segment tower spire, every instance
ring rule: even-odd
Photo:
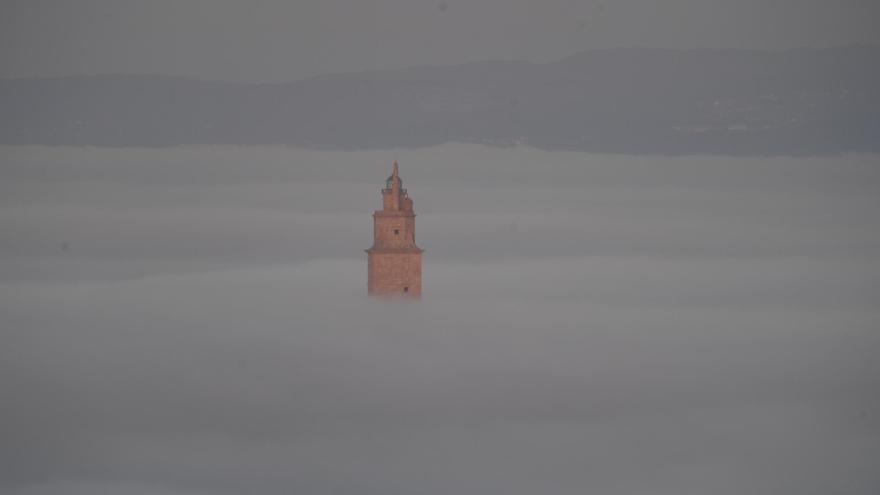
[[[396,159],[393,163],[393,170],[391,178],[392,190],[395,197],[395,201],[399,202],[399,198],[401,186],[401,182],[399,178],[399,168]]]

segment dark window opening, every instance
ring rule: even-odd
[[[395,235],[399,235],[399,229],[395,229],[394,232]]]
[[[403,290],[405,293],[409,291],[409,287],[407,286],[406,285],[403,289]]]

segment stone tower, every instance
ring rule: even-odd
[[[365,251],[368,253],[368,291],[371,295],[419,298],[421,294],[421,260],[423,251],[415,243],[415,218],[412,199],[408,197],[406,189],[403,189],[396,160],[393,165],[393,173],[387,180],[382,192],[383,208],[374,212],[374,245]]]

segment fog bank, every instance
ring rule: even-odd
[[[0,147],[0,394],[0,492],[18,494],[356,493],[360,494],[531,493],[873,493],[880,484],[880,390],[878,284],[880,272],[880,172],[877,155],[814,158],[626,157],[451,145],[426,149],[389,152],[315,152],[281,148],[192,147],[163,150]],[[410,305],[366,299],[365,249],[371,243],[371,212],[394,157],[416,206],[418,244],[425,248],[424,300]]]

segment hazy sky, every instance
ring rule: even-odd
[[[0,77],[108,73],[145,73],[185,75],[211,79],[265,81],[290,80],[323,73],[429,64],[447,64],[486,59],[554,60],[585,49],[609,47],[715,47],[777,49],[806,46],[880,42],[876,21],[880,12],[877,0],[468,0],[150,0],[5,0],[0,6]]]

